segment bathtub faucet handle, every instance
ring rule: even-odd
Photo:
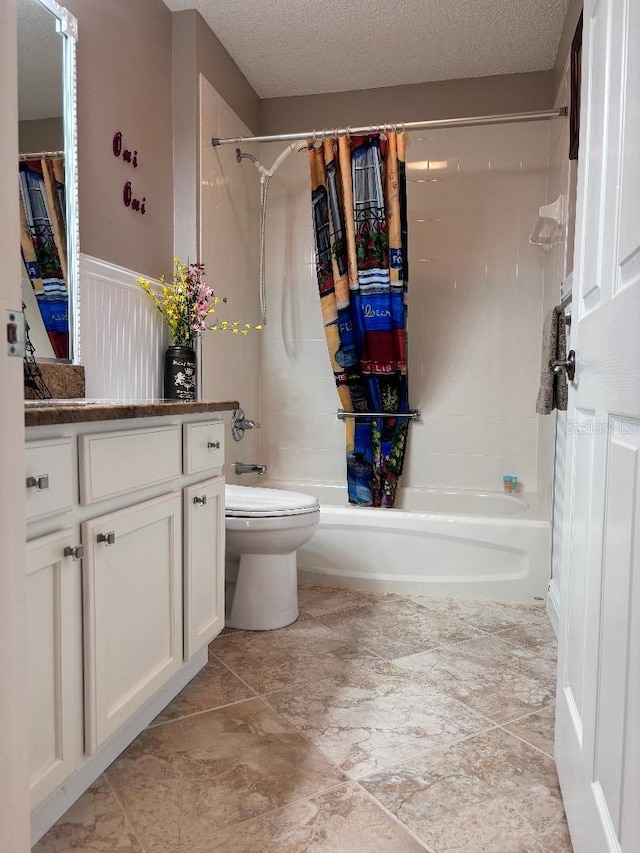
[[[246,418],[242,408],[237,408],[232,415],[232,435],[235,441],[240,441],[244,435],[244,432],[251,429],[260,428],[261,424],[254,420]]]

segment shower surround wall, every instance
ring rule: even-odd
[[[412,424],[403,483],[414,486],[501,489],[504,473],[517,475],[525,491],[538,491],[538,479],[538,421],[535,411],[539,374],[545,259],[542,249],[529,245],[539,206],[547,199],[550,122],[413,132],[408,152],[409,268],[409,362],[411,406],[422,408],[422,421]],[[271,479],[293,482],[345,483],[344,426],[336,417],[338,399],[326,351],[315,277],[307,156],[293,153],[271,181],[267,225],[267,277],[268,325],[260,337],[260,460],[268,465]],[[260,160],[270,165],[285,143],[260,145]]]
[[[211,137],[247,135],[252,131],[242,122],[205,78],[200,75],[200,233],[201,259],[206,265],[208,282],[218,296],[228,300],[217,307],[215,319],[243,318],[252,323],[259,323],[258,274],[259,180],[255,168],[246,160],[241,166],[236,162],[234,145],[213,148]],[[200,355],[202,364],[202,396],[206,399],[238,399],[248,418],[257,419],[259,406],[258,369],[260,333],[253,331],[246,336],[220,332],[209,332],[203,335]],[[252,477],[237,479],[234,472],[234,461],[254,462],[265,461],[258,458],[258,431],[247,432],[241,443],[233,441],[230,430],[230,417],[226,415],[225,474],[228,482],[251,483]],[[258,145],[243,146],[243,150],[259,155]]]

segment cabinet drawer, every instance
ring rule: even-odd
[[[178,424],[160,427],[83,435],[79,437],[80,471],[80,503],[90,504],[104,499],[138,490],[142,488],[166,482],[181,475],[180,428]]]
[[[31,442],[27,443],[25,453],[26,497],[26,520],[34,520],[69,510],[74,502],[73,483],[75,475],[75,466],[72,449],[72,438],[67,437],[60,439],[54,439]]]
[[[190,474],[212,469],[222,468],[224,461],[224,421],[213,421],[212,422],[188,424],[184,424],[184,474]]]

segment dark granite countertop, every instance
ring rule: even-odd
[[[184,415],[230,411],[239,408],[239,401],[211,401],[181,402],[170,400],[122,401],[71,399],[25,401],[25,427],[58,424],[154,417],[179,414]]]

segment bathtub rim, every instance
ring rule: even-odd
[[[527,503],[527,508],[519,512],[498,515],[468,512],[456,512],[448,510],[427,510],[396,508],[385,508],[351,505],[346,499],[346,486],[330,483],[268,479],[266,483],[255,484],[273,488],[279,488],[311,494],[319,499],[321,512],[339,508],[355,512],[385,513],[402,514],[435,520],[450,517],[462,521],[466,519],[475,521],[481,518],[488,523],[494,522],[509,523],[524,521],[546,525],[551,524],[551,508],[545,500],[544,494],[540,492],[519,492],[512,496],[500,490],[474,489],[464,489],[456,487],[403,487],[414,491],[428,494],[457,495],[480,497],[499,497],[507,500],[514,499]],[[323,502],[321,494],[328,490],[344,492],[345,498],[344,502]]]

